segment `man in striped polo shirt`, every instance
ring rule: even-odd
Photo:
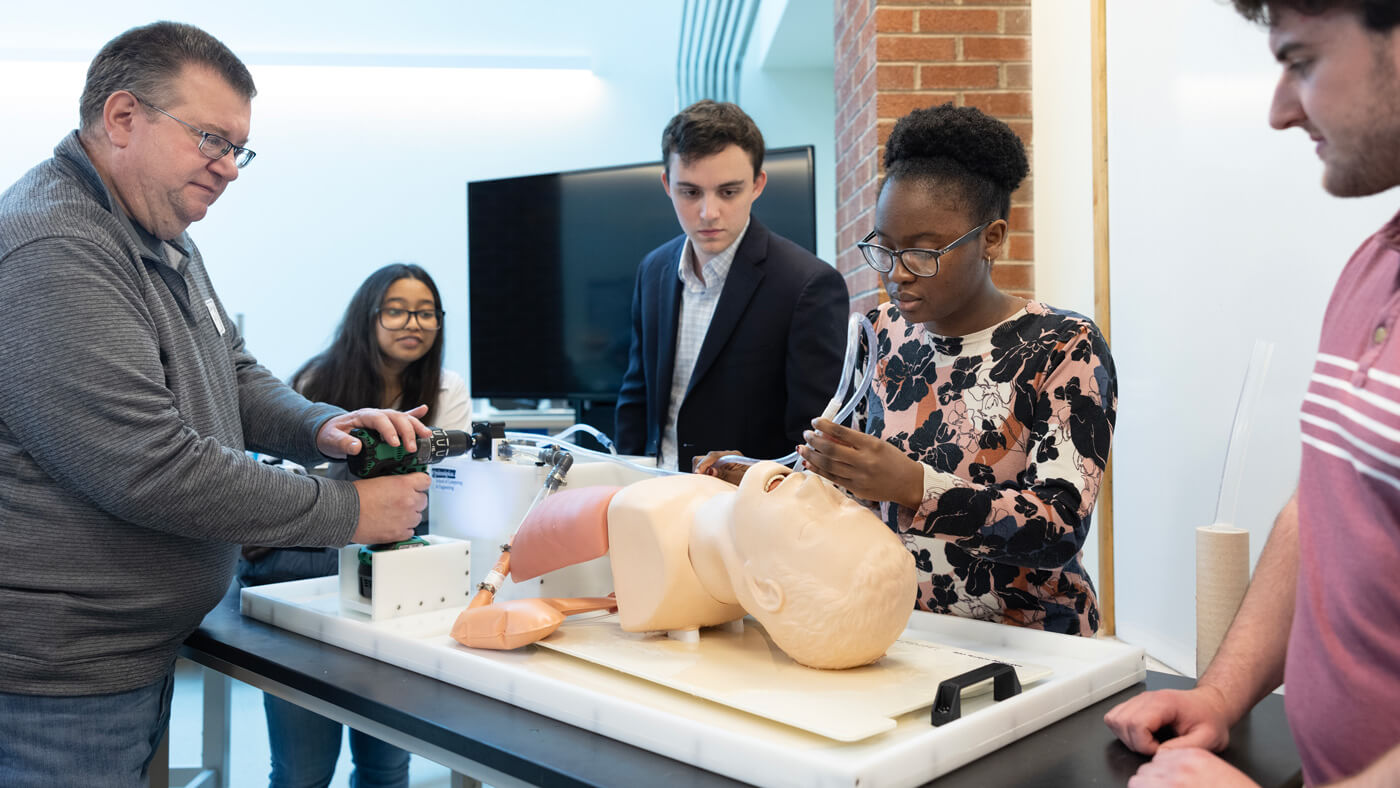
[[[1400,286],[1400,219],[1398,215],[1363,244],[1343,270],[1327,307],[1317,359],[1302,409],[1303,458],[1297,490],[1276,520],[1246,596],[1216,657],[1193,690],[1144,693],[1110,711],[1105,721],[1130,748],[1154,756],[1129,785],[1248,785],[1248,779],[1208,751],[1226,747],[1230,726],[1283,681],[1288,718],[1308,784],[1400,785],[1400,492]],[[1309,134],[1324,165],[1323,188],[1340,197],[1374,195],[1400,183],[1400,4],[1395,0],[1233,0],[1245,17],[1268,24],[1270,47],[1283,69],[1270,110],[1270,124],[1278,129],[1298,128]],[[1152,734],[1169,726],[1177,735],[1159,744]]]

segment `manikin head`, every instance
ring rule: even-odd
[[[895,534],[866,509],[845,496],[828,481],[810,473],[795,473],[775,463],[763,462],[748,470],[736,492],[716,496],[697,510],[691,535],[692,559],[707,590],[719,600],[730,595],[763,626],[778,646],[797,662],[811,667],[833,669],[856,667],[877,660],[902,633],[915,602],[916,586],[914,559]],[[728,577],[728,587],[717,587],[705,566],[707,559],[722,561]]]
[[[127,31],[106,44],[90,64],[80,104],[80,137],[90,157],[127,216],[158,238],[172,240],[201,218],[237,175],[249,134],[252,98],[256,92],[248,69],[222,43],[196,27],[170,22],[159,22]]]

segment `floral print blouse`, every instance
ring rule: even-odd
[[[1021,312],[987,330],[963,337],[942,337],[906,321],[893,305],[883,305],[870,313],[878,341],[877,373],[860,413],[867,433],[883,438],[925,465],[924,503],[915,511],[894,503],[871,504],[916,557],[919,587],[916,605],[919,609],[1072,634],[1093,635],[1100,623],[1094,585],[1083,567],[1081,552],[1110,448],[1116,409],[1116,372],[1106,343],[1091,319],[1031,301]]]

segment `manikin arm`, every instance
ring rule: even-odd
[[[622,488],[613,486],[596,486],[558,492],[542,500],[523,521],[511,544],[511,574],[518,581],[528,580],[561,568],[597,558],[608,553],[607,509],[612,498]]]
[[[607,507],[613,496],[621,488],[598,486],[556,493],[544,499],[530,511],[493,570],[487,583],[455,621],[450,634],[455,640],[470,647],[508,650],[536,642],[554,632],[568,615],[595,610],[615,609],[615,601],[609,598],[563,599],[521,599],[492,605],[495,590],[507,575],[524,580],[604,555],[608,552]]]

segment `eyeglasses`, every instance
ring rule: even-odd
[[[233,151],[235,165],[241,169],[247,165],[256,155],[254,151],[234,144],[225,138],[198,128],[154,105],[128,89],[127,91],[141,103],[184,126],[194,133],[200,136],[199,151],[212,160],[217,160]]]
[[[857,245],[866,261],[873,269],[881,273],[890,273],[897,258],[912,275],[919,277],[933,277],[939,272],[939,261],[942,256],[973,239],[990,225],[993,221],[988,221],[974,228],[941,249],[910,248],[901,250],[894,250],[868,242],[878,234],[874,230],[863,239]]]
[[[416,318],[419,328],[426,331],[435,330],[440,327],[445,312],[441,310],[408,310],[397,308],[386,307],[377,310],[379,325],[388,330],[399,330],[407,327],[410,316]]]

